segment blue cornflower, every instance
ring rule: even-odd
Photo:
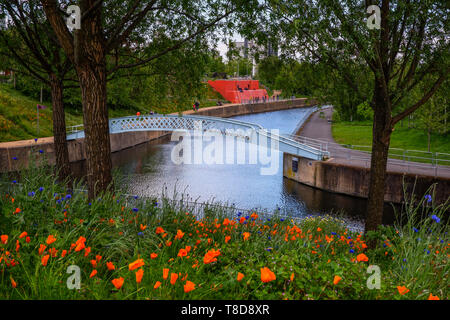
[[[134,212],[138,212],[138,208],[134,208],[132,209]]]
[[[13,180],[12,183],[15,184],[18,182],[15,180]]]
[[[44,191],[44,189],[45,188],[41,187],[39,189],[40,192]]]
[[[425,197],[425,201],[426,199],[429,204],[432,200],[432,199],[431,195],[425,195],[424,199]]]
[[[31,192],[29,192],[28,195],[29,196],[33,197],[35,194],[35,192],[33,191]]]
[[[66,200],[71,199],[72,196],[69,194],[67,194],[65,198]]]
[[[417,238],[418,241],[421,241],[421,238]]]
[[[35,138],[34,141],[37,142],[38,138]]]
[[[281,223],[282,222],[286,219],[281,218],[283,219],[280,219]]]
[[[138,199],[138,198],[137,194],[135,197],[134,195],[134,199]]]
[[[251,217],[248,216],[246,216],[245,219],[247,220]]]
[[[435,215],[432,215],[431,218],[437,223],[441,222],[440,221],[440,218]]]
[[[427,254],[430,254],[430,252],[431,251],[427,250]]]
[[[237,215],[238,217],[241,216],[242,213],[240,212],[239,211]]]
[[[332,235],[337,235],[337,233],[335,232],[331,232]]]
[[[404,258],[403,261],[406,262],[406,258]]]
[[[138,232],[138,236],[143,236],[145,234],[142,232]]]
[[[16,157],[11,158],[14,160],[18,160],[18,158]]]
[[[90,201],[88,204],[90,207],[92,205]]]
[[[419,230],[415,228],[413,228],[414,232],[417,232],[415,233],[419,232]]]
[[[350,249],[349,251],[350,253],[354,253],[355,252],[354,249]]]
[[[44,151],[40,149],[39,152],[41,155]]]

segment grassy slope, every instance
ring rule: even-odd
[[[15,90],[9,85],[0,83],[0,142],[13,141],[31,139],[38,137],[48,137],[53,135],[52,124],[52,110],[50,101],[45,101],[41,103],[49,108],[40,111],[40,118],[39,122],[40,132],[37,132],[37,114],[36,105],[40,102],[36,99],[30,98]],[[71,126],[83,123],[81,111],[80,113],[70,109],[66,111],[66,126]],[[115,110],[109,109],[109,117],[111,118],[127,116],[135,114],[137,110],[131,109],[121,109]],[[200,107],[207,107],[216,105],[217,101],[220,97],[213,93],[204,100],[200,102]],[[176,112],[176,109],[167,109],[161,108],[161,110],[154,110],[160,113],[171,112]],[[186,106],[184,110],[190,110],[192,106]],[[141,112],[145,112],[148,108],[143,107]]]
[[[335,141],[342,144],[346,144],[370,146],[372,143],[372,124],[369,122],[337,122],[332,125],[332,133]],[[398,148],[410,150],[418,150],[427,151],[427,135],[424,130],[416,129],[408,129],[406,122],[402,128],[401,124],[397,124],[391,138],[391,148]],[[432,134],[431,141],[431,152],[450,153],[450,136],[446,135]]]

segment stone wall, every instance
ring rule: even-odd
[[[283,157],[283,174],[285,177],[312,187],[331,192],[364,198],[367,198],[370,178],[370,170],[366,168],[334,163],[326,161],[315,161],[299,157],[285,153]],[[402,203],[404,200],[404,187],[405,185],[407,194],[411,194],[413,190],[417,197],[422,197],[433,184],[436,183],[436,192],[434,196],[435,203],[443,203],[449,198],[450,183],[450,179],[446,178],[435,177],[393,172],[387,172],[386,180],[385,197],[385,202]],[[293,169],[293,162],[294,158],[298,160],[297,173]]]

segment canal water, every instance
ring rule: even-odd
[[[283,164],[282,153],[277,151],[271,156],[271,151],[263,149],[270,162],[252,164],[249,159],[251,150],[248,143],[241,145],[235,140],[233,153],[245,154],[245,160],[243,164],[235,157],[230,165],[226,158],[228,148],[224,147],[222,159],[224,164],[194,164],[194,155],[190,164],[177,164],[174,160],[174,148],[181,145],[178,139],[173,139],[171,135],[124,150],[112,154],[113,165],[120,175],[128,193],[142,197],[161,197],[163,193],[171,198],[182,198],[198,202],[213,202],[241,209],[271,213],[276,212],[301,218],[306,216],[327,214],[338,215],[353,230],[363,230],[367,200],[364,199],[335,194],[306,186],[283,177]],[[232,119],[258,124],[267,129],[275,129],[281,134],[291,134],[306,120],[311,110],[307,108],[285,110],[232,117]],[[393,224],[394,212],[390,205],[386,203],[383,224]],[[78,162],[76,171],[85,173],[85,162]],[[273,168],[271,175],[261,175],[261,168]],[[203,151],[215,141],[213,137],[210,141],[201,143]],[[195,142],[191,142],[192,154],[195,150]],[[227,144],[224,138],[223,145]]]
[[[184,196],[192,201],[203,202],[219,202],[225,205],[231,205],[241,209],[253,209],[265,212],[278,212],[298,217],[323,214],[337,214],[346,221],[350,228],[362,230],[366,204],[366,200],[327,192],[312,188],[287,179],[283,177],[283,169],[282,154],[276,150],[271,159],[271,167],[277,169],[270,175],[261,175],[261,168],[268,168],[269,164],[254,164],[249,162],[249,143],[245,144],[244,148],[235,141],[235,153],[244,152],[246,156],[244,164],[237,164],[237,156],[232,164],[185,164],[176,164],[173,160],[174,148],[181,145],[178,140],[171,141],[171,135],[112,154],[113,166],[119,170],[129,193],[143,197],[160,197],[163,192],[171,198]],[[286,110],[233,117],[234,119],[258,124],[265,128],[279,130],[280,134],[290,134],[305,120],[311,111],[305,108]],[[387,220],[383,223],[391,223],[392,216],[387,215]],[[213,145],[209,142],[203,142],[203,148]],[[223,155],[224,163],[230,163],[225,159],[228,148]],[[84,164],[80,164],[79,170],[83,171]],[[268,156],[270,151],[265,150]]]

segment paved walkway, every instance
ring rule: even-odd
[[[370,154],[361,151],[345,148],[336,143],[333,138],[331,128],[331,122],[328,122],[328,119],[332,119],[332,115],[333,109],[331,107],[321,110],[325,113],[325,117],[321,118],[320,116],[320,112],[315,112],[303,127],[297,132],[294,134],[323,141],[324,143],[328,142],[328,150],[332,159],[330,161],[335,163],[348,164],[366,168],[370,168]],[[387,168],[388,172],[410,173],[419,175],[423,175],[435,177],[436,176],[450,178],[450,166],[439,166],[435,167],[430,164],[389,159]]]

